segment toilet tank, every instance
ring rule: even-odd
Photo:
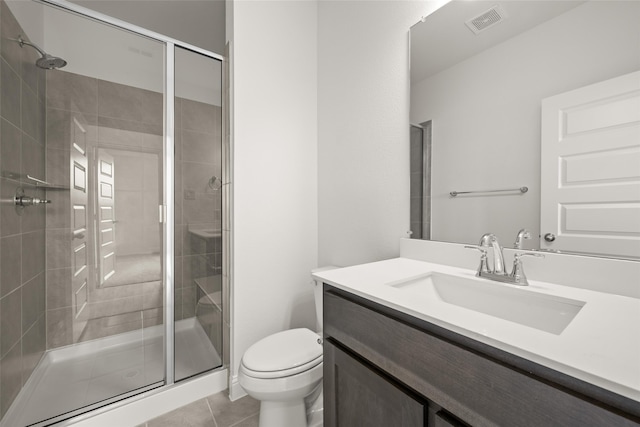
[[[316,330],[318,332],[322,332],[323,324],[323,283],[320,281],[313,280],[314,290],[314,296],[316,312],[316,321],[317,319]],[[310,272],[314,273],[336,269],[341,268],[334,266],[327,266],[314,269]]]

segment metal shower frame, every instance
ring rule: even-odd
[[[174,242],[175,228],[175,210],[174,206],[175,196],[174,180],[175,174],[174,155],[175,128],[175,48],[179,47],[215,60],[219,60],[224,69],[224,56],[126,22],[64,0],[32,0],[38,3],[64,10],[101,23],[161,42],[165,45],[164,78],[164,118],[163,171],[164,181],[162,214],[163,224],[163,280],[165,284],[164,291],[164,330],[165,384],[154,389],[153,392],[160,392],[175,384],[174,368],[175,362],[175,349],[174,298],[175,246]],[[80,415],[74,419],[76,421],[96,413],[106,411],[122,405],[120,401]],[[224,111],[226,100],[222,97],[222,106]]]

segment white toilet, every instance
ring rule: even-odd
[[[260,406],[259,427],[323,427],[323,403],[322,386],[323,364],[321,333],[322,327],[322,282],[314,282],[314,294],[319,333],[303,328],[287,330],[265,337],[251,346],[243,355],[239,370],[239,383],[249,395],[261,402]],[[337,267],[324,267],[313,272],[333,269]]]

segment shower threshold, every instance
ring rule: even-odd
[[[163,325],[156,326],[47,351],[1,422],[0,427],[11,426],[47,426],[164,385]],[[176,378],[186,378],[221,366],[221,357],[209,340],[196,317],[175,322]]]

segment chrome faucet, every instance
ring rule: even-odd
[[[481,254],[480,264],[477,271],[476,276],[491,280],[523,286],[527,286],[528,282],[524,272],[521,258],[524,256],[532,256],[544,258],[544,255],[537,253],[523,252],[515,253],[514,258],[512,271],[509,275],[505,270],[503,252],[497,238],[493,233],[488,233],[483,235],[478,246],[465,246],[465,248],[480,250]],[[521,229],[516,240],[516,248],[520,249],[522,238],[530,238],[530,233],[525,229]],[[488,247],[493,247],[493,270],[488,267],[487,251]]]
[[[499,243],[496,235],[492,233],[485,233],[481,238],[479,245],[482,247],[487,247],[491,246],[493,250],[493,274],[506,274],[504,263],[503,249]]]
[[[519,230],[516,239],[514,243],[514,248],[517,249],[522,249],[523,240],[526,239],[531,239],[531,235],[529,231],[528,230],[523,228],[523,229]]]

